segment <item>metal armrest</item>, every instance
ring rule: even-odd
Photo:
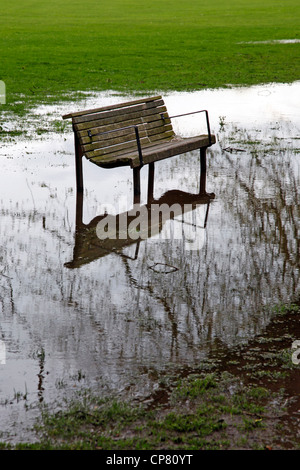
[[[209,140],[209,144],[211,145],[212,143],[210,127],[208,112],[207,110],[198,110],[200,111],[196,111],[182,114],[176,115],[169,117],[170,119],[195,114],[204,112],[206,115],[206,121],[208,134]],[[162,115],[165,113],[161,113]]]

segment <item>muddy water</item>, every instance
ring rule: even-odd
[[[73,135],[69,126],[64,133],[36,131],[55,121],[64,113],[125,100],[131,97],[110,93],[91,95],[81,102],[36,109],[27,119],[27,135],[17,137],[3,137],[0,152],[1,164],[0,185],[1,218],[0,325],[0,439],[10,441],[34,439],[32,435],[24,430],[39,414],[41,405],[55,406],[55,401],[71,397],[83,388],[89,387],[100,394],[115,393],[143,397],[155,388],[156,373],[182,366],[194,367],[223,344],[228,347],[247,342],[266,328],[272,317],[272,306],[280,302],[288,302],[299,294],[299,245],[300,119],[297,106],[300,83],[293,84],[169,94],[164,96],[170,115],[204,109],[209,110],[212,131],[218,138],[207,154],[206,192],[215,194],[213,198],[199,198],[200,170],[198,151],[155,164],[154,201],[194,202],[193,208],[169,221],[152,237],[126,244],[99,245],[95,236],[95,218],[106,212],[114,216],[132,209],[132,174],[130,169],[103,170],[84,161],[85,191],[83,201],[76,199],[74,167]],[[199,115],[174,119],[175,131],[186,136],[204,132],[205,127]],[[147,204],[148,168],[142,168],[142,206]],[[6,115],[1,129],[17,129],[25,123],[11,122]]]

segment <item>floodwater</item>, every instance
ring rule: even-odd
[[[104,396],[111,393],[143,398],[156,388],[156,374],[183,366],[194,367],[223,344],[228,348],[248,341],[266,329],[272,317],[272,305],[293,300],[299,293],[299,249],[300,117],[297,102],[300,86],[298,82],[290,85],[271,85],[163,95],[170,115],[205,109],[209,111],[211,129],[218,141],[207,151],[207,170],[205,183],[207,193],[214,193],[213,198],[200,195],[200,172],[199,153],[195,152],[159,162],[155,166],[153,199],[157,203],[178,203],[183,212],[168,220],[149,238],[145,237],[126,243],[119,239],[105,245],[95,234],[95,225],[105,213],[115,216],[132,210],[132,170],[125,168],[107,170],[98,168],[84,160],[84,176],[85,188],[83,200],[76,198],[73,137],[70,124],[63,132],[37,132],[51,121],[61,122],[61,115],[81,109],[96,107],[132,98],[111,92],[87,95],[85,100],[38,108],[27,119],[27,135],[2,139],[0,153],[1,162],[0,187],[1,214],[0,327],[0,439],[8,442],[27,441],[34,438],[27,429],[39,415],[41,404],[55,409],[55,402],[71,397],[83,388],[88,388]],[[193,135],[204,132],[201,114],[174,119],[175,131],[183,135]],[[141,206],[147,207],[148,167],[141,170]],[[3,114],[2,129],[17,129],[25,123],[12,122]]]

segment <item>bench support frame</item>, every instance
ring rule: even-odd
[[[134,134],[135,138],[133,139],[138,155],[138,160],[132,160],[130,164],[133,171],[133,197],[134,203],[140,203],[141,193],[140,170],[146,163],[148,166],[148,199],[153,199],[154,183],[154,162],[177,154],[171,151],[169,155],[162,155],[159,157],[153,153],[153,161],[150,154],[146,155],[146,160],[144,163],[144,150],[141,144],[141,138],[139,130],[139,126],[144,126],[144,123],[136,123],[123,127],[121,126],[116,129],[119,131],[123,131],[127,129],[134,128]],[[78,193],[83,193],[84,189],[83,176],[83,164],[82,159],[85,154],[84,145],[79,139],[78,130],[78,116],[83,116],[84,122],[93,122],[88,116],[100,111],[109,112],[114,109],[113,113],[116,115],[115,109],[138,104],[144,100],[115,105],[108,108],[100,108],[97,110],[91,110],[80,113],[75,113],[63,116],[64,119],[72,117],[74,137],[75,153],[76,186]],[[207,132],[207,141],[201,147],[197,147],[193,144],[185,150],[181,147],[182,153],[200,148],[200,193],[205,195],[206,167],[206,152],[208,147],[215,143],[215,136],[211,135],[208,111],[206,110],[195,111],[190,113],[169,116],[165,107],[165,111],[159,113],[163,124],[175,118],[200,113],[205,113]],[[96,130],[87,129],[87,134],[90,139],[97,136],[106,135],[116,131],[115,127],[103,132],[99,132],[95,127],[97,123],[93,125]],[[160,97],[154,97],[145,100],[154,102],[160,107],[164,104]]]
[[[206,195],[206,160],[206,155],[207,147],[200,148],[200,183],[199,194]],[[134,167],[133,170],[133,204],[140,204],[141,194],[140,173],[141,167]],[[147,200],[151,202],[154,198],[154,183],[155,165],[154,161],[148,164],[148,187]]]
[[[82,161],[83,155],[79,141],[77,134],[74,131],[74,135],[75,155],[75,163],[76,177],[76,181],[77,191],[79,192],[83,192],[83,174]]]
[[[84,188],[83,181],[83,169],[82,160],[83,156],[76,133],[75,134],[75,157],[76,179],[77,192],[82,193]],[[200,194],[206,194],[206,155],[207,147],[201,147],[200,150]],[[140,204],[141,192],[140,173],[142,166],[133,168],[133,200],[134,204]],[[152,162],[148,164],[148,200],[152,200],[154,192],[154,184],[155,164],[156,163]]]

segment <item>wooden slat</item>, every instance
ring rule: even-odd
[[[93,150],[86,152],[86,157],[88,158],[110,154],[117,156],[119,155],[127,149],[128,153],[132,149],[133,152],[137,151],[137,143],[135,139],[134,140],[121,143],[115,145]],[[152,137],[151,141],[147,135],[145,138],[140,139],[140,143],[143,150],[157,141],[162,141],[166,139],[172,139],[173,135],[172,131],[168,132],[165,132]]]
[[[118,116],[129,115],[136,112],[141,113],[146,110],[159,107],[164,105],[164,100],[157,100],[159,101],[150,102],[133,106],[129,106],[124,108],[105,111],[90,114],[73,118],[72,121],[75,124],[79,124],[84,122],[88,122],[96,120],[111,118]]]
[[[108,158],[110,161],[117,160],[123,156],[128,160],[128,157],[134,156],[132,157],[138,156],[137,144],[136,141],[125,143],[118,146],[107,147],[103,149],[96,149],[85,153],[86,158],[93,161],[95,157],[99,157],[97,161],[107,161]],[[156,141],[162,142],[171,140],[173,137],[173,132],[169,131],[152,137],[152,142],[148,137],[144,139],[141,139],[141,144],[143,153],[149,147],[153,147],[158,142]]]
[[[175,135],[172,125],[171,124],[169,125],[163,125],[165,126],[151,128],[149,131],[147,128],[147,133],[151,141],[157,140],[155,136],[158,135],[162,135],[165,133],[167,133],[169,137],[170,136],[174,137]]]
[[[118,129],[112,131],[107,133],[101,133],[97,134],[91,138],[86,136],[84,139],[80,139],[82,146],[86,149],[100,148],[104,146],[114,145],[114,143],[124,142],[123,141],[136,139],[136,135],[135,132],[134,127],[130,127],[122,130]],[[147,132],[143,129],[142,125],[139,132],[140,136],[145,136]]]
[[[123,123],[129,121],[127,120],[132,120],[138,122],[143,122],[143,120],[148,121],[146,120],[151,120],[153,116],[157,118],[158,117],[160,112],[164,112],[165,107],[160,107],[158,108],[152,108],[144,110],[141,112],[130,113],[125,115],[118,115],[114,117],[102,119],[97,119],[93,121],[76,124],[73,125],[75,130],[78,131],[95,128],[117,123]],[[124,124],[121,126],[119,127],[124,127]]]
[[[85,153],[86,152],[95,151],[100,150],[98,151],[103,151],[103,154],[109,153],[113,153],[123,148],[129,148],[133,147],[137,148],[136,137],[134,131],[133,133],[113,138],[115,139],[106,140],[89,144],[85,144],[82,146]],[[148,139],[147,133],[144,131],[140,133],[140,141],[143,142],[147,137]]]
[[[110,146],[114,146],[117,144],[133,141],[133,146],[136,147],[136,135],[133,127],[128,129],[114,131],[106,134],[102,134],[101,140],[91,141],[93,140],[87,137],[86,142],[82,144],[83,151],[86,152],[93,150],[99,149]],[[139,138],[143,144],[143,138],[149,137],[148,138],[150,141],[157,140],[156,136],[168,132],[170,136],[175,134],[174,133],[171,125],[164,126],[160,125],[149,130],[142,126],[140,127],[139,132]]]
[[[207,147],[210,145],[208,136],[206,135],[196,136],[196,137],[182,139],[174,138],[176,139],[167,140],[163,143],[160,141],[158,145],[151,144],[143,150],[143,160],[145,164],[161,160],[198,149],[202,147]],[[108,167],[123,165],[130,165],[132,168],[140,166],[138,151],[133,151],[128,153],[122,152],[118,155],[95,156],[90,156],[90,161],[101,167],[110,166]],[[213,145],[216,141],[215,136],[211,135],[212,143]]]
[[[105,147],[87,148],[85,147],[87,159],[91,156],[104,156],[109,154],[113,157],[121,154],[125,151],[129,152],[131,149],[133,152],[137,151],[137,143],[135,137],[131,140],[124,141],[120,140],[116,140],[113,144]],[[155,135],[153,135],[151,140],[146,134],[140,140],[140,142],[142,149],[146,148],[154,142],[172,138],[173,134],[172,132],[166,132]]]
[[[177,138],[168,143],[160,143],[156,146],[149,149],[146,149],[143,153],[143,160],[144,164],[146,164],[168,158],[185,153],[201,148],[210,146],[208,145],[215,143],[215,137],[213,134],[211,137],[211,143],[210,143],[208,135],[195,136],[197,137],[179,139]],[[135,157],[135,158],[132,162],[132,168],[139,166],[139,159]]]
[[[170,126],[172,127],[171,120],[167,119],[162,120],[160,116],[155,117],[151,121],[143,123],[141,119],[139,123],[133,120],[126,121],[123,123],[125,128],[126,127],[135,125],[139,125],[139,129],[146,129],[149,134],[152,130],[163,125],[169,130]],[[90,129],[93,135],[92,141],[95,141],[105,139],[109,139],[110,132],[107,134],[103,134],[106,132],[115,130],[117,134],[117,132],[122,132],[127,133],[134,132],[133,128],[125,130],[120,130],[120,125],[121,124],[117,123],[106,126],[94,128]],[[88,129],[77,132],[79,139],[82,144],[91,143],[91,139],[88,135]]]
[[[132,101],[125,102],[121,103],[118,103],[114,105],[109,105],[104,107],[93,109],[92,109],[70,113],[67,114],[62,116],[63,119],[68,119],[74,117],[81,116],[93,113],[98,112],[120,108],[128,106],[152,101],[157,100],[163,98],[160,96],[154,96],[152,97],[144,98]]]
[[[136,140],[131,140],[133,141],[128,141],[122,142],[115,144],[115,145],[93,150],[87,152],[86,155],[100,156],[104,156],[108,154],[111,154],[112,156],[117,155],[124,152],[125,151],[131,149],[134,151],[137,149],[137,145]],[[150,141],[148,137],[146,137],[141,139],[141,144],[145,147]]]

